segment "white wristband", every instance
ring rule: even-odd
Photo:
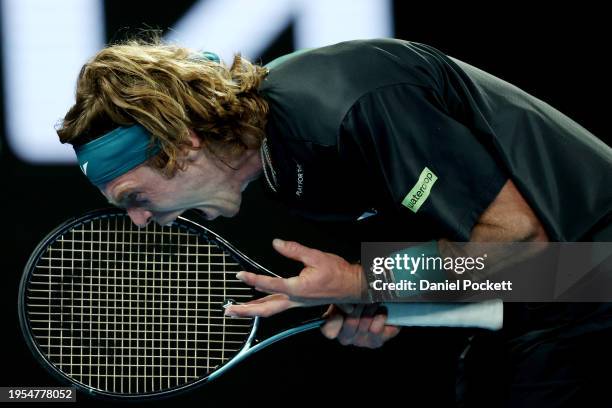
[[[470,327],[497,330],[501,329],[503,325],[503,301],[499,299],[494,299],[476,303],[383,303],[388,312],[387,324],[399,326],[449,327]]]

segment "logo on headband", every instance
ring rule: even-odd
[[[82,171],[85,174],[83,175],[87,175],[87,171],[88,161],[86,162],[81,166],[80,167]]]

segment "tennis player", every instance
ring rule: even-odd
[[[512,85],[426,45],[399,40],[383,39],[351,42],[289,54],[261,68],[236,55],[231,67],[224,66],[213,53],[196,53],[170,44],[133,42],[106,47],[83,66],[77,82],[76,101],[57,131],[61,141],[74,145],[82,171],[111,203],[126,209],[134,223],[142,226],[152,221],[167,225],[187,209],[198,209],[209,219],[234,216],[240,209],[242,192],[250,182],[260,177],[271,195],[305,217],[327,220],[357,220],[383,215],[411,222],[405,241],[439,241],[438,252],[446,240],[486,242],[612,240],[611,214],[612,206],[612,150],[582,127],[552,107]],[[496,335],[501,345],[494,358],[478,358],[478,347],[472,347],[474,373],[486,373],[481,380],[491,379],[488,393],[467,393],[469,403],[481,398],[492,404],[554,406],[603,395],[602,378],[593,374],[597,368],[607,370],[612,358],[607,350],[612,334],[611,310],[607,304],[549,305],[537,308],[527,304],[514,311],[521,323]],[[271,294],[258,301],[228,308],[229,315],[269,316],[291,307],[318,304],[342,304],[342,311],[332,307],[322,333],[343,343],[376,348],[398,333],[397,327],[385,326],[385,315],[362,303],[367,287],[362,269],[335,255],[294,243],[277,240],[272,244],[280,254],[305,263],[300,276],[284,280],[241,272],[242,281]],[[480,349],[491,343],[485,336]],[[503,316],[510,327],[513,316]]]

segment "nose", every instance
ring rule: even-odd
[[[151,221],[153,214],[149,211],[142,209],[136,208],[128,209],[127,212],[129,216],[133,223],[139,227],[145,227]]]

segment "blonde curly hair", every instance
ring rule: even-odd
[[[141,125],[148,130],[161,147],[161,152],[149,162],[169,177],[182,167],[180,157],[182,149],[192,146],[189,139],[191,129],[197,134],[208,149],[223,160],[235,158],[247,149],[258,148],[263,140],[268,108],[266,101],[258,93],[258,88],[268,71],[236,54],[230,68],[221,63],[198,57],[198,53],[186,48],[164,43],[156,38],[148,41],[132,40],[104,48],[82,67],[77,81],[76,101],[56,130],[61,142],[79,146],[97,138],[119,126]]]

